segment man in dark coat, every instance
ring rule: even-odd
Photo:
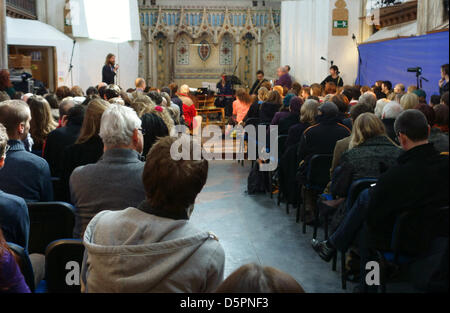
[[[60,177],[62,170],[62,160],[65,148],[75,143],[79,135],[84,117],[84,106],[78,105],[71,108],[67,116],[63,117],[63,127],[57,129],[53,131],[48,135],[44,150],[44,157],[49,164],[52,176],[53,177]]]
[[[264,78],[264,72],[261,70],[259,70],[256,74],[257,79],[254,83],[250,91],[250,95],[257,95],[259,90],[264,82],[268,82],[268,80]]]
[[[319,107],[319,115],[317,119],[317,123],[306,130],[304,132],[301,139],[298,151],[298,157],[299,163],[304,161],[304,170],[306,168],[310,158],[316,154],[333,154],[336,142],[341,139],[350,136],[351,132],[347,127],[340,123],[339,115],[339,110],[335,104],[331,102],[326,102]]]
[[[391,249],[392,235],[397,218],[402,214],[414,210],[419,214],[429,209],[447,206],[449,201],[448,192],[449,184],[448,165],[448,156],[441,155],[428,140],[430,129],[424,114],[417,110],[407,110],[398,117],[395,124],[395,131],[398,135],[400,144],[405,151],[398,159],[398,165],[391,168],[381,176],[375,186],[362,192],[352,208],[350,208],[344,220],[335,233],[330,236],[329,240],[321,242],[313,241],[312,245],[322,259],[329,261],[337,250],[346,251],[355,240],[359,243],[359,248],[362,259],[361,274],[364,274],[365,263],[368,259],[368,247],[387,251]],[[401,244],[412,246],[418,245],[418,241],[412,240]],[[420,229],[420,224],[411,225],[411,230]],[[422,223],[423,219],[417,219],[416,223]]]

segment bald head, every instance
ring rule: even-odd
[[[135,82],[135,84],[136,88],[145,89],[146,87],[146,83],[144,79],[142,78],[137,78]]]

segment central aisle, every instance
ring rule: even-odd
[[[250,162],[246,160],[245,167],[241,167],[236,161],[214,161],[210,163],[209,174],[206,186],[198,197],[191,220],[198,229],[213,232],[217,235],[225,251],[226,258],[225,271],[225,278],[235,270],[242,265],[254,262],[267,266],[273,266],[292,275],[303,287],[306,292],[344,292],[340,287],[339,261],[338,272],[331,271],[331,263],[326,263],[319,258],[311,248],[312,228],[308,228],[305,236],[301,232],[301,226],[295,222],[295,211],[291,208],[290,215],[286,215],[284,203],[279,208],[276,204],[276,197],[271,200],[268,194],[264,195],[249,196],[245,193],[247,185],[247,177],[250,170]],[[349,283],[346,290],[351,291],[354,285]],[[319,229],[318,237],[322,239],[323,233]]]

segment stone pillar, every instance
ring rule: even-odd
[[[171,38],[169,41],[169,73],[168,77],[169,81],[168,83],[172,83],[174,80],[174,65],[175,51],[174,52],[175,47],[174,42]]]
[[[0,69],[8,69],[8,55],[7,42],[6,15],[6,0],[0,0]]]
[[[153,87],[157,86],[158,82],[157,67],[157,51],[156,53],[157,46],[157,42],[154,41],[154,38],[152,38],[152,43],[151,47],[152,51],[151,61],[152,67],[152,85]]]
[[[241,79],[240,74],[241,74],[240,67],[240,49],[241,45],[240,43],[240,39],[238,36],[235,41],[235,60],[234,64],[236,68],[237,65],[237,67],[235,75],[240,79]]]

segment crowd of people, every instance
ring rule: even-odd
[[[196,198],[206,183],[209,165],[207,160],[173,160],[170,155],[176,125],[186,125],[192,135],[201,129],[202,117],[198,115],[187,85],[178,86],[174,83],[160,89],[147,86],[144,79],[137,78],[134,88],[125,90],[114,84],[101,83],[84,91],[79,87],[59,87],[55,92],[38,95],[14,92],[6,71],[0,71],[0,292],[29,292],[7,241],[27,248],[29,239],[29,218],[26,202],[64,201],[75,206],[74,238],[82,239],[86,249],[81,278],[83,292],[304,292],[302,287],[286,273],[254,264],[243,266],[223,282],[225,251],[214,233],[198,231],[189,221]],[[368,258],[367,247],[388,248],[396,217],[418,205],[448,206],[448,64],[443,66],[439,93],[428,98],[423,90],[380,80],[372,86],[344,85],[336,66],[330,69],[330,76],[321,83],[303,87],[293,79],[287,66],[278,70],[279,79],[273,84],[265,79],[261,70],[250,92],[243,88],[237,90],[229,115],[229,125],[278,125],[279,135],[287,137],[280,151],[277,186],[287,203],[297,204],[300,200],[299,188],[305,183],[307,170],[312,156],[319,154],[333,155],[329,183],[324,192],[331,197],[321,204],[338,216],[333,235],[324,243],[313,239],[312,246],[324,260],[329,261],[337,250],[345,250],[359,242],[361,236],[370,238],[370,244],[356,244],[361,260]],[[342,210],[351,182],[364,177],[379,178],[376,186],[364,192],[352,208]],[[317,194],[305,193],[306,223],[312,224],[317,208]],[[105,65],[104,75],[111,79],[118,67]],[[222,82],[223,96],[230,97],[224,78]],[[42,280],[44,273],[35,272],[36,281]]]

